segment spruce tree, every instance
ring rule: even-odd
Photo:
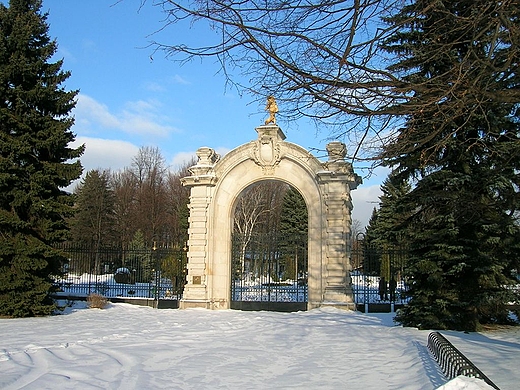
[[[403,127],[393,143],[386,146],[383,156],[403,179],[415,179],[414,188],[399,200],[399,207],[409,213],[405,226],[409,239],[411,253],[407,270],[410,282],[409,303],[395,318],[406,326],[475,331],[485,322],[508,322],[508,303],[517,300],[509,286],[515,282],[512,271],[519,268],[520,248],[520,233],[518,219],[520,173],[519,88],[518,65],[520,4],[514,1],[494,2],[483,0],[444,1],[440,0],[415,0],[387,21],[399,27],[393,37],[386,42],[385,48],[400,59],[389,69],[402,78],[403,103],[396,107],[409,114]]]
[[[308,216],[307,207],[303,198],[299,192],[291,186],[284,194],[282,206],[282,212],[280,216],[280,234],[287,237],[299,237],[304,236],[306,237],[308,229]]]
[[[305,201],[299,192],[294,188],[290,186],[284,194],[279,226],[281,240],[279,248],[284,260],[285,272],[285,278],[296,279],[301,278],[306,271],[305,267],[307,254],[306,245],[308,238],[308,211]]]
[[[402,225],[409,215],[409,211],[403,210],[399,207],[399,200],[411,191],[411,187],[409,183],[393,173],[382,183],[381,188],[382,195],[379,198],[380,202],[379,204],[378,217],[374,233],[376,241],[381,245],[393,247],[401,247],[406,245],[406,235],[402,230]]]
[[[363,271],[368,275],[380,275],[382,250],[379,238],[380,231],[379,226],[380,225],[379,210],[374,207],[365,232],[364,239],[362,240],[363,260]]]
[[[75,190],[76,202],[76,206],[77,210],[71,224],[72,235],[75,242],[80,242],[87,245],[92,248],[99,248],[116,242],[115,237],[115,224],[114,211],[115,203],[114,192],[110,186],[110,174],[108,171],[90,170]]]
[[[75,138],[70,128],[74,122],[69,113],[74,108],[77,91],[67,92],[61,85],[69,76],[69,72],[61,71],[62,61],[50,62],[56,51],[56,42],[48,37],[47,15],[40,12],[41,0],[11,0],[8,7],[0,3],[0,116],[0,316],[13,316],[17,317],[45,315],[52,313],[55,307],[51,295],[53,291],[53,276],[59,275],[63,257],[59,251],[53,249],[53,245],[65,239],[68,230],[65,220],[72,213],[73,199],[63,189],[80,176],[81,168],[80,162],[68,162],[82,155],[83,147],[73,149],[68,146]]]
[[[407,243],[407,235],[403,228],[403,224],[410,212],[400,209],[399,202],[401,197],[410,192],[411,188],[410,184],[393,173],[391,173],[381,186],[382,195],[379,198],[379,209],[374,209],[367,228],[364,242],[365,270],[370,273],[376,273],[390,280],[394,273],[403,266],[402,262]]]

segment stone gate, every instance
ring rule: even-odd
[[[278,125],[270,124],[257,127],[258,138],[234,149],[222,158],[210,147],[202,147],[197,150],[198,163],[189,169],[191,175],[182,179],[182,184],[190,188],[190,203],[187,282],[180,307],[187,308],[199,307],[211,309],[226,309],[230,307],[232,233],[235,203],[241,192],[251,184],[264,180],[278,180],[288,183],[299,191],[305,201],[308,211],[308,309],[328,305],[351,309],[353,304],[349,273],[350,268],[347,247],[350,234],[352,202],[350,192],[361,183],[361,178],[353,172],[352,166],[345,161],[346,147],[342,142],[332,142],[327,145],[328,161],[321,162],[302,147],[285,141],[286,137]]]

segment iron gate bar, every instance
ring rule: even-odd
[[[85,297],[93,293],[99,294],[109,298],[129,298],[164,299],[181,299],[186,279],[186,251],[177,247],[160,247],[155,250],[151,248],[131,248],[97,247],[75,243],[65,243],[58,247],[68,259],[62,266],[63,275],[56,278],[55,284],[58,289],[57,296],[78,297]]]
[[[358,310],[366,312],[392,312],[406,304],[408,300],[406,293],[408,287],[404,274],[404,268],[407,257],[407,248],[383,246],[375,244],[368,244],[361,240],[355,240],[350,254],[352,272],[350,273],[354,298]]]
[[[231,308],[245,310],[297,311],[306,310],[308,297],[307,277],[307,235],[286,237],[271,232],[264,234],[254,234],[250,236],[245,236],[237,234],[233,234],[232,253]]]

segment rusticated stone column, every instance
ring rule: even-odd
[[[327,145],[328,161],[323,164],[324,170],[318,173],[318,181],[324,195],[324,205],[323,216],[324,222],[323,243],[325,247],[324,282],[324,290],[323,303],[341,307],[352,308],[353,304],[352,292],[349,274],[350,268],[349,259],[347,255],[347,242],[350,233],[352,205],[350,191],[356,188],[361,182],[361,178],[353,172],[351,164],[345,161],[346,151],[346,145],[340,142],[332,142]]]
[[[208,252],[208,239],[209,207],[212,197],[212,187],[214,187],[216,179],[213,169],[214,165],[220,158],[213,149],[206,147],[197,149],[198,163],[189,169],[191,176],[185,177],[181,179],[183,185],[190,187],[190,202],[188,206],[190,210],[189,216],[188,245],[187,283],[184,289],[183,298],[180,304],[180,308],[189,308],[196,307],[209,308],[208,304],[210,297],[208,296],[206,275]]]

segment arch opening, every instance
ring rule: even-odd
[[[235,200],[233,220],[231,263],[231,305],[231,309],[252,310],[300,311],[307,309],[308,293],[308,217],[307,206],[301,194],[289,184],[278,180],[264,180],[253,183],[243,190]]]

